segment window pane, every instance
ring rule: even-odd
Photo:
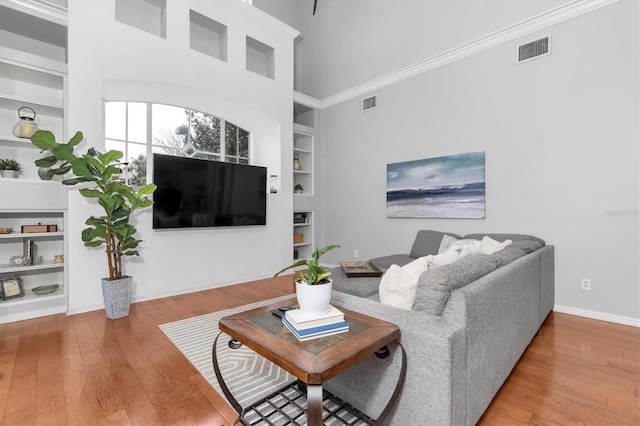
[[[226,156],[225,159],[226,162],[231,163],[238,163],[238,161],[237,157],[234,157]]]
[[[249,163],[248,159],[240,159],[239,163],[242,164],[249,164]]]
[[[238,127],[231,123],[227,122],[225,128],[225,144],[226,154],[229,155],[235,156],[238,152],[237,148],[238,144]]]
[[[135,159],[139,157],[141,155],[146,156],[146,144],[130,143],[128,145],[128,149],[126,159],[122,160],[125,162],[130,162]]]
[[[152,104],[152,134],[153,144],[165,147],[169,150],[170,155],[182,155],[182,151],[186,144],[187,140],[187,133],[188,115],[186,109],[167,105]]]
[[[248,159],[249,155],[249,131],[248,133],[245,129],[238,128],[239,134],[239,155],[240,157]]]
[[[105,139],[105,151],[116,150],[121,151],[123,154],[123,158],[126,151],[126,143],[107,139],[106,141]]]
[[[128,136],[127,140],[142,143],[146,143],[147,125],[147,107],[146,103],[142,103],[128,102]]]
[[[192,142],[196,150],[211,153],[220,153],[220,119],[214,116],[196,111],[192,111],[191,126]]]
[[[128,169],[128,179],[129,185],[142,186],[146,185],[146,155],[140,154],[138,157],[134,158],[129,162]]]
[[[124,140],[126,139],[126,102],[105,102],[105,137],[108,138]]]

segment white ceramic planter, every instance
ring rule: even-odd
[[[303,282],[296,281],[296,296],[301,310],[306,312],[322,314],[327,312],[329,308],[331,298],[332,286],[332,281],[330,278],[328,283],[315,285],[309,285]]]
[[[0,176],[4,178],[18,178],[19,174],[19,172],[15,170],[4,170],[0,171]]]

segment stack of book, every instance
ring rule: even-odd
[[[349,330],[349,325],[344,319],[344,313],[331,305],[329,311],[324,314],[313,314],[297,309],[286,311],[282,319],[283,323],[299,340],[303,341],[335,334],[346,332]]]

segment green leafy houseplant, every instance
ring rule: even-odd
[[[322,269],[319,263],[320,256],[333,249],[340,247],[339,245],[330,245],[313,252],[310,259],[302,259],[283,269],[276,273],[273,278],[290,269],[302,266],[306,266],[307,270],[300,273],[298,280],[306,283],[312,285],[322,284],[324,280],[328,279],[332,272],[327,272]]]
[[[8,158],[5,158],[0,160],[0,170],[12,170],[18,172],[22,170],[21,166],[16,160]]]
[[[142,240],[136,238],[137,229],[130,223],[131,216],[138,210],[150,207],[154,202],[146,197],[156,191],[156,185],[150,183],[137,191],[121,182],[112,179],[112,175],[117,175],[123,171],[117,163],[123,156],[122,152],[115,150],[102,153],[90,147],[84,155],[78,155],[74,152],[76,147],[83,139],[83,134],[78,132],[66,143],[58,143],[50,131],[38,130],[31,138],[32,144],[44,151],[50,151],[50,155],[35,161],[36,166],[46,168],[54,175],[63,175],[69,172],[74,176],[61,182],[66,185],[73,185],[87,183],[94,185],[82,188],[79,192],[87,199],[96,199],[104,211],[104,216],[90,216],[85,223],[88,227],[82,231],[82,240],[87,247],[98,247],[105,245],[108,262],[109,280],[117,280],[123,278],[123,256],[140,256],[136,249]]]

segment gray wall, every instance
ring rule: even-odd
[[[316,16],[312,16],[313,0],[253,0],[254,5],[302,32],[296,42],[296,67],[295,90],[322,99],[340,92],[482,36],[501,29],[568,2],[566,0],[519,0],[515,1],[493,0],[472,1],[468,0],[318,0]]]
[[[481,231],[533,233],[556,245],[556,304],[576,313],[602,313],[604,317],[640,320],[639,227],[639,86],[638,1],[622,1],[377,91],[379,107],[363,114],[360,110],[361,97],[321,110],[321,199],[323,208],[320,244],[339,243],[343,249],[328,254],[327,261],[349,260],[357,249],[361,259],[397,252],[408,252],[416,231],[429,228],[461,233]],[[317,16],[311,17],[312,0],[254,0],[254,4],[302,31],[296,45],[296,90],[322,99],[567,2],[563,1],[356,1],[319,0]],[[486,151],[487,217],[483,220],[388,219],[385,214],[386,163],[475,151]],[[552,34],[552,55],[520,65],[514,65],[516,44]],[[580,278],[591,278],[593,291],[580,291]]]
[[[523,40],[508,43],[377,91],[379,107],[369,112],[360,112],[360,98],[322,110],[322,198],[324,209],[323,243],[341,243],[341,253],[328,256],[333,262],[350,257],[355,249],[360,251],[360,259],[398,252],[408,252],[417,229],[435,229],[461,233],[481,231],[532,233],[556,245],[556,303],[563,306],[631,318],[640,318],[638,211],[639,188],[638,73],[638,2],[624,1],[558,25]],[[385,215],[386,163],[433,157],[480,150],[486,151],[487,217],[483,220],[388,219]],[[553,54],[521,65],[514,65],[515,44],[551,32]],[[580,278],[592,278],[592,292],[580,291]]]

